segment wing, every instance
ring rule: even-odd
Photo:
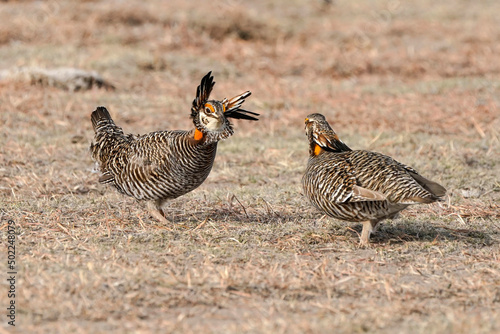
[[[138,137],[128,146],[116,151],[112,155],[112,159],[101,169],[103,173],[100,179],[100,183],[110,183],[114,186],[121,192],[137,199],[152,199],[160,197],[165,194],[165,177],[170,172],[173,161],[172,158],[172,147],[175,142],[181,140],[186,137],[187,131],[159,131]]]
[[[134,197],[139,200],[160,198],[165,195],[165,188],[166,184],[164,179],[165,175],[170,168],[169,159],[160,160],[159,157],[163,155],[158,152],[149,151],[144,154],[133,154],[128,156],[128,160],[121,170],[119,174],[115,176],[115,184],[118,189],[126,194]]]
[[[125,151],[123,154],[118,154],[108,161],[106,165],[100,168],[102,173],[99,179],[99,182],[104,184],[109,183],[113,183],[119,186],[124,183],[131,182],[147,182],[151,177],[155,175],[155,172],[160,165],[146,156],[134,152],[132,155],[127,155]]]
[[[170,170],[176,155],[174,151],[180,146],[184,145],[189,138],[191,132],[180,130],[174,131],[161,131],[153,132],[138,138],[130,147],[126,156],[126,160],[123,164],[123,170],[122,175],[125,174],[127,178],[136,180],[142,182],[149,182],[150,179],[156,179],[162,171]]]
[[[134,154],[130,156],[128,162],[123,170],[122,174],[124,180],[141,183],[147,183],[156,176],[159,168],[165,166],[161,166],[166,163],[165,162],[160,165],[157,161],[153,160],[150,154],[141,155],[139,154]]]
[[[348,158],[331,153],[327,153],[321,157],[321,160],[314,164],[306,173],[305,178],[310,178],[305,182],[311,184],[316,190],[326,196],[330,202],[337,203],[359,202],[368,201],[385,201],[386,197],[383,193],[360,186],[355,174],[355,171]]]
[[[440,199],[440,196],[444,195],[446,191],[442,186],[421,176],[412,168],[403,164],[388,156],[376,152],[364,151],[353,151],[350,157],[351,161],[356,169],[355,173],[358,180],[358,185],[384,194],[390,202],[404,204],[430,203]]]
[[[354,185],[352,188],[352,196],[350,200],[350,202],[368,201],[382,201],[386,200],[386,196],[383,194],[379,192],[358,186],[359,185]]]

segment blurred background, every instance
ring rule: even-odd
[[[500,6],[496,1],[413,1],[256,1],[249,3],[237,0],[190,1],[6,1],[1,4],[0,45],[0,69],[7,70],[17,67],[37,67],[44,68],[73,67],[98,73],[116,87],[116,92],[95,92],[77,95],[78,103],[70,108],[74,113],[88,113],[97,104],[105,104],[125,118],[137,117],[139,110],[146,110],[152,117],[140,118],[146,126],[170,127],[169,119],[180,129],[191,125],[185,116],[199,80],[211,69],[218,83],[213,95],[219,98],[236,94],[249,88],[253,93],[253,108],[262,112],[264,119],[258,127],[271,133],[293,126],[310,112],[323,112],[340,129],[353,126],[360,131],[389,128],[396,131],[450,133],[458,130],[465,134],[476,131],[479,125],[484,133],[499,124],[493,122],[497,113],[499,64],[495,57],[499,52],[500,27],[496,13]],[[30,111],[34,106],[26,101],[15,106],[17,111]],[[1,82],[3,91],[13,84],[7,74]],[[55,92],[63,104],[76,102]],[[74,131],[88,131],[80,127]]]

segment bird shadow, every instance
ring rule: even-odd
[[[396,222],[383,224],[378,228],[377,232],[372,234],[370,240],[370,244],[401,244],[407,242],[430,242],[453,241],[458,241],[470,245],[477,245],[490,246],[498,242],[500,236],[496,232],[489,233],[482,231],[471,229],[460,229],[447,227],[439,225],[427,224],[412,224],[408,222],[399,224]],[[348,233],[357,238],[361,235],[362,227],[361,223],[347,228]]]
[[[279,224],[294,221],[299,221],[305,218],[301,213],[300,208],[290,207],[273,207],[267,202],[262,200],[256,205],[244,205],[238,201],[234,201],[230,203],[218,203],[214,205],[208,202],[193,208],[188,209],[184,206],[174,207],[170,207],[164,210],[166,218],[175,223],[181,223],[195,224],[205,220],[221,222],[236,222],[244,224]]]
[[[484,246],[490,246],[498,242],[500,238],[500,232],[489,232],[464,228],[454,228],[421,221],[413,221],[397,219],[393,221],[388,220],[381,223],[376,233],[371,234],[370,243],[378,245],[389,244],[401,244],[407,242],[429,242],[458,241],[469,245]],[[276,228],[285,223],[307,220],[317,221],[312,215],[298,209],[291,213],[289,208],[283,210],[264,207],[257,209],[226,205],[211,206],[207,205],[192,210],[169,208],[166,213],[166,218],[179,227],[185,227],[193,226],[197,229],[202,227],[207,221],[224,222],[237,222],[241,224],[277,224]],[[353,238],[358,242],[362,229],[362,223],[335,223],[328,227],[328,234],[333,237],[342,236]]]
[[[198,210],[190,212],[175,213],[169,212],[166,217],[174,223],[183,224],[181,223],[195,224],[205,220],[209,220],[219,222],[237,222],[243,224],[251,224],[255,223],[260,224],[266,224],[281,223],[294,220],[294,217],[288,216],[278,212],[241,212],[224,208],[211,208],[208,210]]]

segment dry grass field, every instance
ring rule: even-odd
[[[0,77],[0,309],[0,330],[27,333],[423,333],[500,333],[500,32],[499,1],[318,1],[285,0],[145,1],[46,1],[4,1],[0,3],[0,69],[73,67],[97,72],[116,89],[65,90],[21,77]],[[103,104],[126,132],[143,133],[161,129],[191,129],[190,106],[200,79],[211,69],[217,82],[212,97],[219,99],[252,90],[245,106],[261,114],[260,122],[235,121],[235,135],[221,143],[212,173],[202,187],[170,203],[167,212],[173,224],[161,225],[150,217],[142,204],[98,183],[88,149],[93,136],[89,113]],[[300,180],[308,158],[303,118],[311,112],[321,112],[351,148],[376,150],[411,166],[449,189],[447,202],[411,207],[397,220],[384,222],[368,248],[357,245],[361,226],[330,219],[313,209],[302,194]],[[16,222],[16,328],[7,325],[7,220]]]

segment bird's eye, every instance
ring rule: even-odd
[[[207,113],[211,113],[212,111],[209,107],[205,107],[205,112]]]

